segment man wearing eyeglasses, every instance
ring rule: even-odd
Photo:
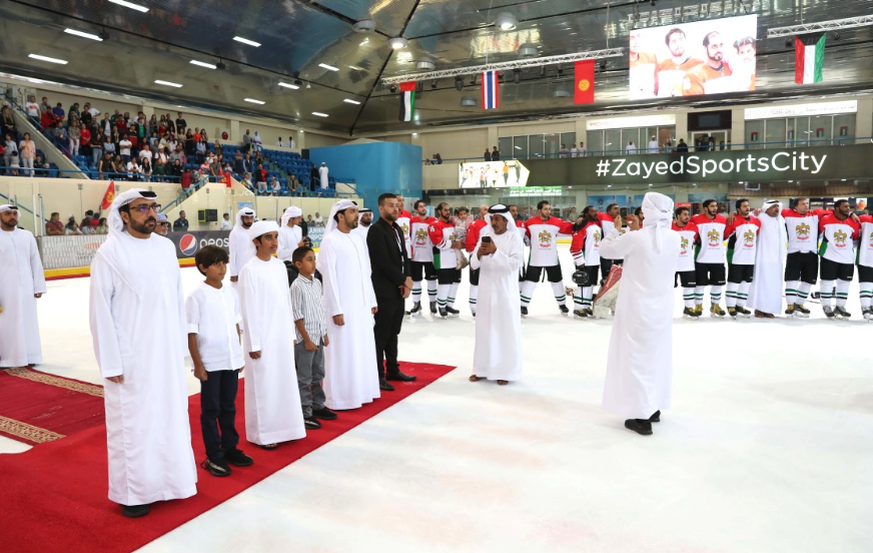
[[[157,501],[187,498],[196,494],[197,473],[191,445],[185,367],[187,327],[180,271],[172,242],[152,236],[157,224],[160,210],[155,193],[144,189],[133,189],[116,196],[108,213],[109,236],[97,252],[91,267],[90,321],[95,353],[103,377],[108,449],[109,499],[121,505],[124,516],[138,517],[148,514],[151,504]]]
[[[29,365],[42,363],[42,359],[36,300],[46,292],[46,284],[36,242],[32,234],[28,231],[18,228],[18,209],[13,204],[0,205],[0,257],[3,261],[0,265],[0,368],[23,368]]]
[[[169,228],[170,224],[167,215],[163,213],[159,213],[157,217],[157,222],[155,228],[155,233],[161,236],[165,236],[166,237],[169,233]]]

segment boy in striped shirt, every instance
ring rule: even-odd
[[[338,416],[324,405],[326,398],[322,383],[325,375],[324,350],[329,344],[324,308],[322,300],[322,285],[320,280],[314,278],[316,264],[314,251],[309,247],[304,246],[296,248],[292,255],[292,260],[300,273],[291,286],[291,299],[296,328],[295,345],[295,361],[300,399],[303,412],[305,429],[310,430],[321,428],[320,420],[335,420]]]

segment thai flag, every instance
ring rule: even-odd
[[[482,103],[483,109],[497,109],[499,102],[499,94],[498,71],[486,71],[482,73]]]

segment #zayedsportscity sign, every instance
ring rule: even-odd
[[[644,184],[751,182],[772,182],[792,180],[814,180],[873,178],[873,165],[868,162],[873,154],[873,144],[866,145],[716,151],[661,154],[642,154],[548,160],[527,160],[531,173],[528,184],[532,186],[551,186],[597,184]]]

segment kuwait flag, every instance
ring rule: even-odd
[[[401,99],[399,120],[408,122],[413,120],[415,97],[416,81],[400,82]]]
[[[486,71],[482,73],[482,103],[483,109],[497,109],[499,104],[498,71]]]
[[[805,84],[821,82],[823,80],[822,75],[825,45],[825,33],[816,33],[795,37],[795,57],[796,61],[795,80],[796,84]]]

